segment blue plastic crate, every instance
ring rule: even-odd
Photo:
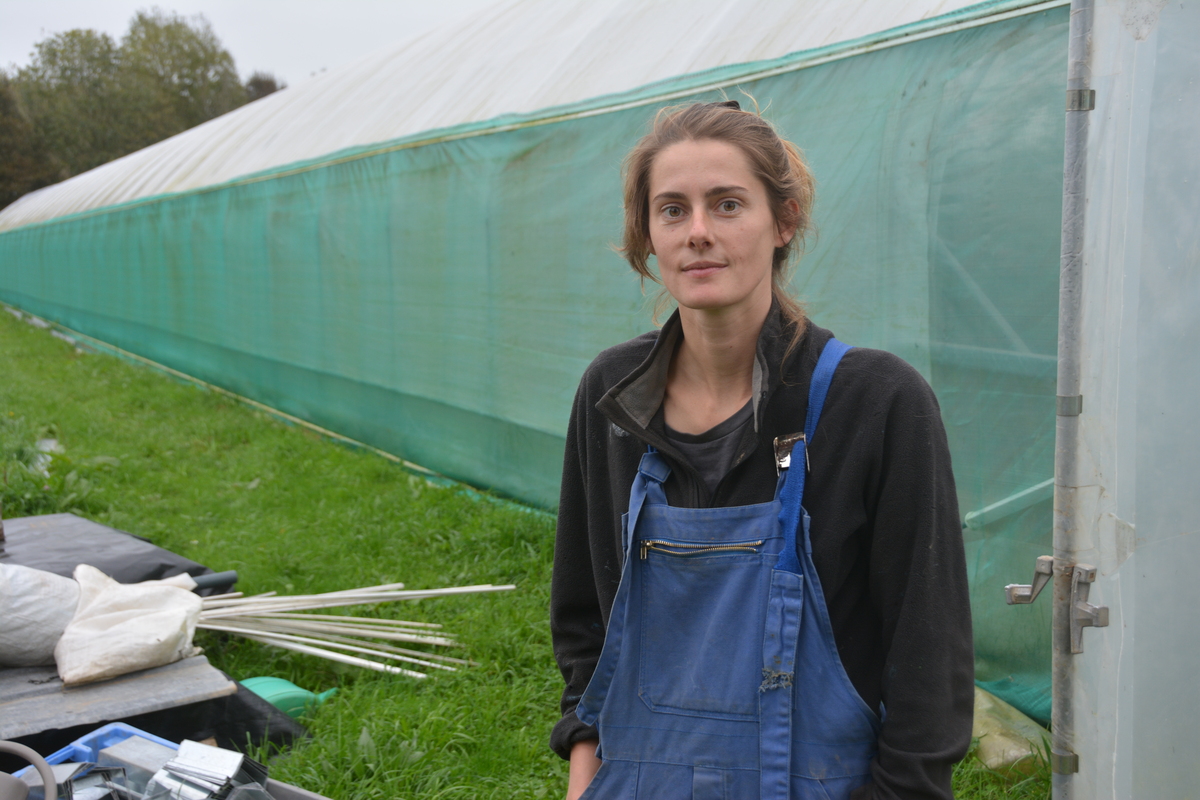
[[[180,749],[178,744],[153,735],[124,723],[114,722],[97,729],[55,752],[46,758],[48,764],[57,764],[71,762],[96,762],[100,750],[121,742],[133,736],[137,736],[152,742],[176,750]],[[330,800],[323,796],[270,778],[266,786],[268,793],[278,800]],[[34,767],[29,766],[13,774],[18,777]]]
[[[69,762],[96,762],[100,750],[123,741],[133,736],[137,736],[157,744],[173,749],[178,751],[179,745],[123,723],[114,722],[97,729],[51,754],[45,760],[50,764],[59,764]],[[27,767],[14,774],[20,776],[33,767]]]

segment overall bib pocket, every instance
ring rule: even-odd
[[[776,557],[762,554],[760,540],[721,542],[710,545],[664,540],[640,541],[634,556],[640,560],[640,636],[639,695],[650,710],[711,718],[755,720],[758,708],[758,689],[762,679],[761,646],[766,609],[763,582],[769,571],[766,563]]]

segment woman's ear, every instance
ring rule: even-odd
[[[783,247],[790,243],[796,232],[799,223],[800,209],[798,202],[794,199],[788,199],[784,204],[788,212],[788,218],[791,220],[789,224],[785,225],[777,223],[777,233],[775,247]]]

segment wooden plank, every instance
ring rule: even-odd
[[[201,655],[160,667],[136,672],[98,683],[69,688],[63,687],[54,666],[0,669],[0,739],[9,739],[49,730],[114,720],[230,695],[237,691],[237,685],[216,669]]]

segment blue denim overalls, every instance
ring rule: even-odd
[[[663,487],[671,469],[653,447],[642,457],[623,524],[625,562],[596,671],[576,711],[580,719],[599,728],[603,765],[581,800],[640,798],[714,800],[842,800],[869,779],[868,766],[876,750],[879,719],[855,691],[840,662],[822,590],[811,557],[808,515],[801,506],[807,469],[806,442],[812,439],[834,371],[848,347],[835,339],[826,344],[812,378],[804,433],[775,440],[780,477],[773,502],[728,508],[679,508],[668,506]]]

